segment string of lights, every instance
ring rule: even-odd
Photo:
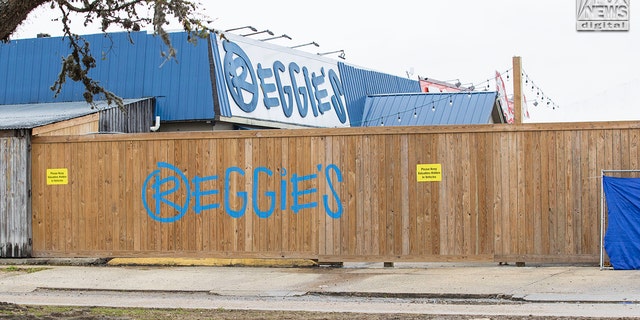
[[[492,87],[496,88],[496,76],[484,80],[463,85],[461,90],[456,92],[451,92],[447,94],[443,93],[442,97],[432,100],[428,103],[416,106],[407,110],[401,111],[377,118],[368,120],[363,124],[368,125],[378,124],[381,126],[388,124],[395,119],[398,122],[402,122],[402,118],[411,113],[413,118],[418,118],[418,112],[424,108],[430,107],[432,112],[435,112],[437,108],[441,105],[443,101],[448,101],[449,106],[453,106],[453,96],[462,93],[466,92],[468,97],[471,97],[472,92],[477,92],[475,88],[482,88],[485,92],[489,91]],[[523,69],[522,72],[522,79],[523,93],[525,97],[535,96],[533,102],[526,100],[527,106],[531,103],[535,107],[541,106],[554,109],[559,108],[559,105],[552,100],[531,78]],[[512,78],[513,68],[508,69],[499,73],[501,77],[506,78],[506,82],[512,83]]]
[[[529,96],[534,96],[535,98],[532,103],[534,107],[540,106],[541,105],[545,107],[555,109],[559,108],[559,105],[552,99],[547,95],[544,92],[531,78],[524,69],[522,69],[523,85],[523,89],[528,91],[531,95]]]
[[[402,122],[402,117],[411,113],[413,118],[417,118],[419,111],[426,107],[430,107],[431,112],[435,112],[442,102],[446,101],[448,106],[453,106],[453,96],[462,93],[467,93],[467,97],[471,97],[472,92],[478,92],[474,89],[484,86],[484,92],[489,91],[492,82],[495,82],[495,77],[485,80],[479,81],[463,87],[460,91],[445,93],[441,93],[442,97],[437,98],[425,104],[419,105],[407,110],[399,111],[394,114],[390,114],[386,116],[367,120],[364,124],[367,125],[379,124],[380,126],[384,126],[386,121],[387,124],[395,120],[398,122]],[[506,74],[512,69],[509,69],[500,73],[502,76]]]

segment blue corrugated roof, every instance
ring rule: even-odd
[[[30,129],[45,125],[75,118],[117,107],[115,104],[108,105],[106,101],[96,101],[93,109],[86,101],[79,101],[77,102],[65,102],[47,103],[25,104],[0,105],[0,130],[17,129]],[[144,99],[125,99],[123,104],[128,105]]]
[[[418,81],[374,71],[359,68],[347,65],[344,63],[339,63],[339,69],[351,125],[355,127],[361,126],[362,117],[365,109],[365,101],[368,95],[398,93],[421,93],[420,85]]]
[[[91,50],[98,61],[97,67],[90,72],[91,76],[107,89],[124,98],[158,97],[156,113],[165,121],[214,119],[214,113],[208,49],[209,40],[201,39],[196,46],[186,41],[187,34],[183,32],[170,34],[172,44],[177,51],[177,61],[167,61],[160,54],[166,48],[160,39],[144,32],[98,34],[82,36],[90,43]],[[83,100],[84,86],[68,79],[59,95],[56,99],[50,88],[56,80],[61,68],[61,59],[67,56],[70,50],[67,41],[59,37],[15,40],[7,44],[0,44],[0,104],[48,103]]]
[[[418,126],[441,125],[484,124],[489,124],[496,99],[496,92],[465,92],[463,93],[432,93],[373,95],[366,98],[362,122],[362,126]]]

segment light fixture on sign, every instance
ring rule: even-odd
[[[247,37],[247,36],[251,36],[261,34],[266,33],[272,36],[275,34],[272,31],[268,30],[263,30],[261,31],[255,32],[247,34],[241,35]]]
[[[344,50],[335,50],[337,51],[333,51],[322,53],[318,53],[316,54],[322,56],[337,53],[341,53],[337,56],[343,60],[346,59],[345,55]]]
[[[314,41],[312,42],[307,43],[294,46],[290,47],[291,48],[297,48],[306,46],[310,45],[314,45],[315,47],[319,47],[319,44]]]
[[[269,38],[259,40],[262,41],[268,41],[277,39],[281,38],[285,38],[291,40],[293,39],[289,36],[285,34],[282,34],[282,35]]]
[[[257,29],[251,26],[244,26],[242,27],[238,27],[225,30],[225,32],[237,31],[238,30],[245,29],[249,29],[254,32],[258,31],[257,30]]]

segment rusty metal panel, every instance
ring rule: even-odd
[[[27,130],[9,130],[0,135],[0,257],[31,257],[31,240],[32,236],[31,219],[30,185],[30,157],[29,153],[30,137]]]

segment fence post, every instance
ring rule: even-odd
[[[514,124],[522,124],[522,69],[521,58],[518,56],[514,56],[512,60],[513,65],[514,93],[513,97],[514,105]]]

